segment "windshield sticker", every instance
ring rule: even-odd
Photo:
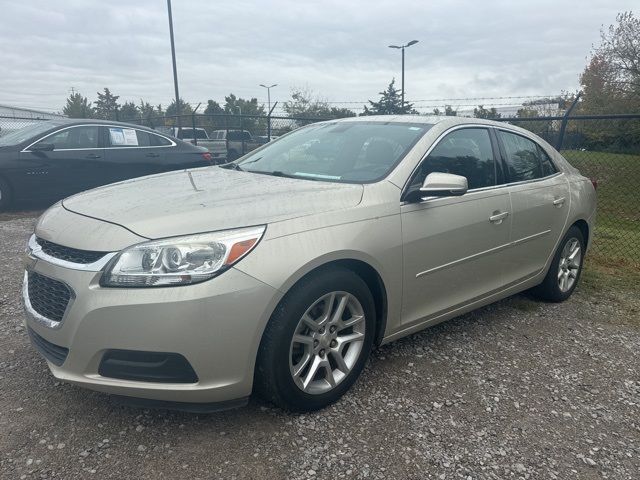
[[[336,176],[319,174],[300,172],[295,172],[294,175],[298,176],[302,176],[316,178],[331,180],[340,180],[342,176]]]
[[[138,146],[138,141],[136,133],[134,129],[124,128],[109,128],[111,144],[115,146]]]

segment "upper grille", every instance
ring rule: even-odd
[[[50,320],[58,322],[62,321],[64,315],[72,295],[70,289],[64,283],[39,274],[34,272],[29,272],[28,277],[28,290],[29,302],[31,306],[37,313]]]
[[[52,257],[73,263],[84,264],[89,264],[95,262],[104,256],[107,252],[99,252],[95,251],[81,250],[63,246],[40,238],[36,238],[36,242],[41,246],[43,252]]]

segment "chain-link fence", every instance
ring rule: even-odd
[[[34,124],[40,122],[47,121],[47,119],[35,118],[22,117],[6,116],[0,116],[0,137]]]
[[[585,116],[526,119],[508,119],[509,123],[520,126],[537,134],[559,149],[569,162],[597,184],[598,202],[597,223],[593,246],[592,255],[613,267],[618,266],[636,268],[640,267],[640,115],[608,115],[606,116]]]
[[[327,119],[313,118],[247,115],[205,114],[190,114],[188,115],[176,115],[148,117],[139,117],[123,120],[127,122],[143,125],[172,135],[182,139],[187,139],[197,145],[207,146],[207,140],[227,140],[226,150],[231,153],[230,158],[240,156],[269,141],[302,126]],[[206,131],[206,135],[202,134],[202,130]]]

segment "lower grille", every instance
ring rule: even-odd
[[[72,296],[71,290],[64,283],[39,274],[34,272],[28,272],[28,290],[29,302],[31,306],[37,313],[50,320],[57,322],[63,321],[62,320]]]
[[[66,360],[69,350],[66,348],[53,344],[42,337],[29,327],[28,329],[29,335],[34,346],[47,360],[57,366],[61,366]]]
[[[99,374],[106,377],[128,380],[162,383],[198,383],[198,378],[191,365],[184,356],[177,353],[156,352],[123,350],[108,350],[103,356],[99,368]]]

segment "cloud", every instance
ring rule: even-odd
[[[266,100],[259,83],[279,83],[272,91],[272,100],[285,101],[292,86],[306,85],[331,101],[360,101],[376,97],[394,76],[400,82],[400,52],[386,45],[417,39],[421,42],[406,50],[406,88],[408,100],[423,100],[437,98],[507,96],[553,94],[578,88],[578,78],[593,43],[598,41],[600,25],[614,23],[616,12],[632,8],[632,1],[619,1],[615,7],[607,0],[591,0],[587,9],[583,2],[540,0],[532,2],[429,1],[291,1],[287,0],[216,2],[203,0],[173,1],[173,13],[181,97],[194,104],[211,98],[221,101],[227,93]],[[72,87],[94,100],[95,92],[107,86],[123,100],[144,100],[167,105],[173,97],[173,89],[166,3],[161,0],[66,1],[62,2],[38,1],[4,3],[0,27],[0,62],[4,69],[0,81],[0,103],[59,111]]]

